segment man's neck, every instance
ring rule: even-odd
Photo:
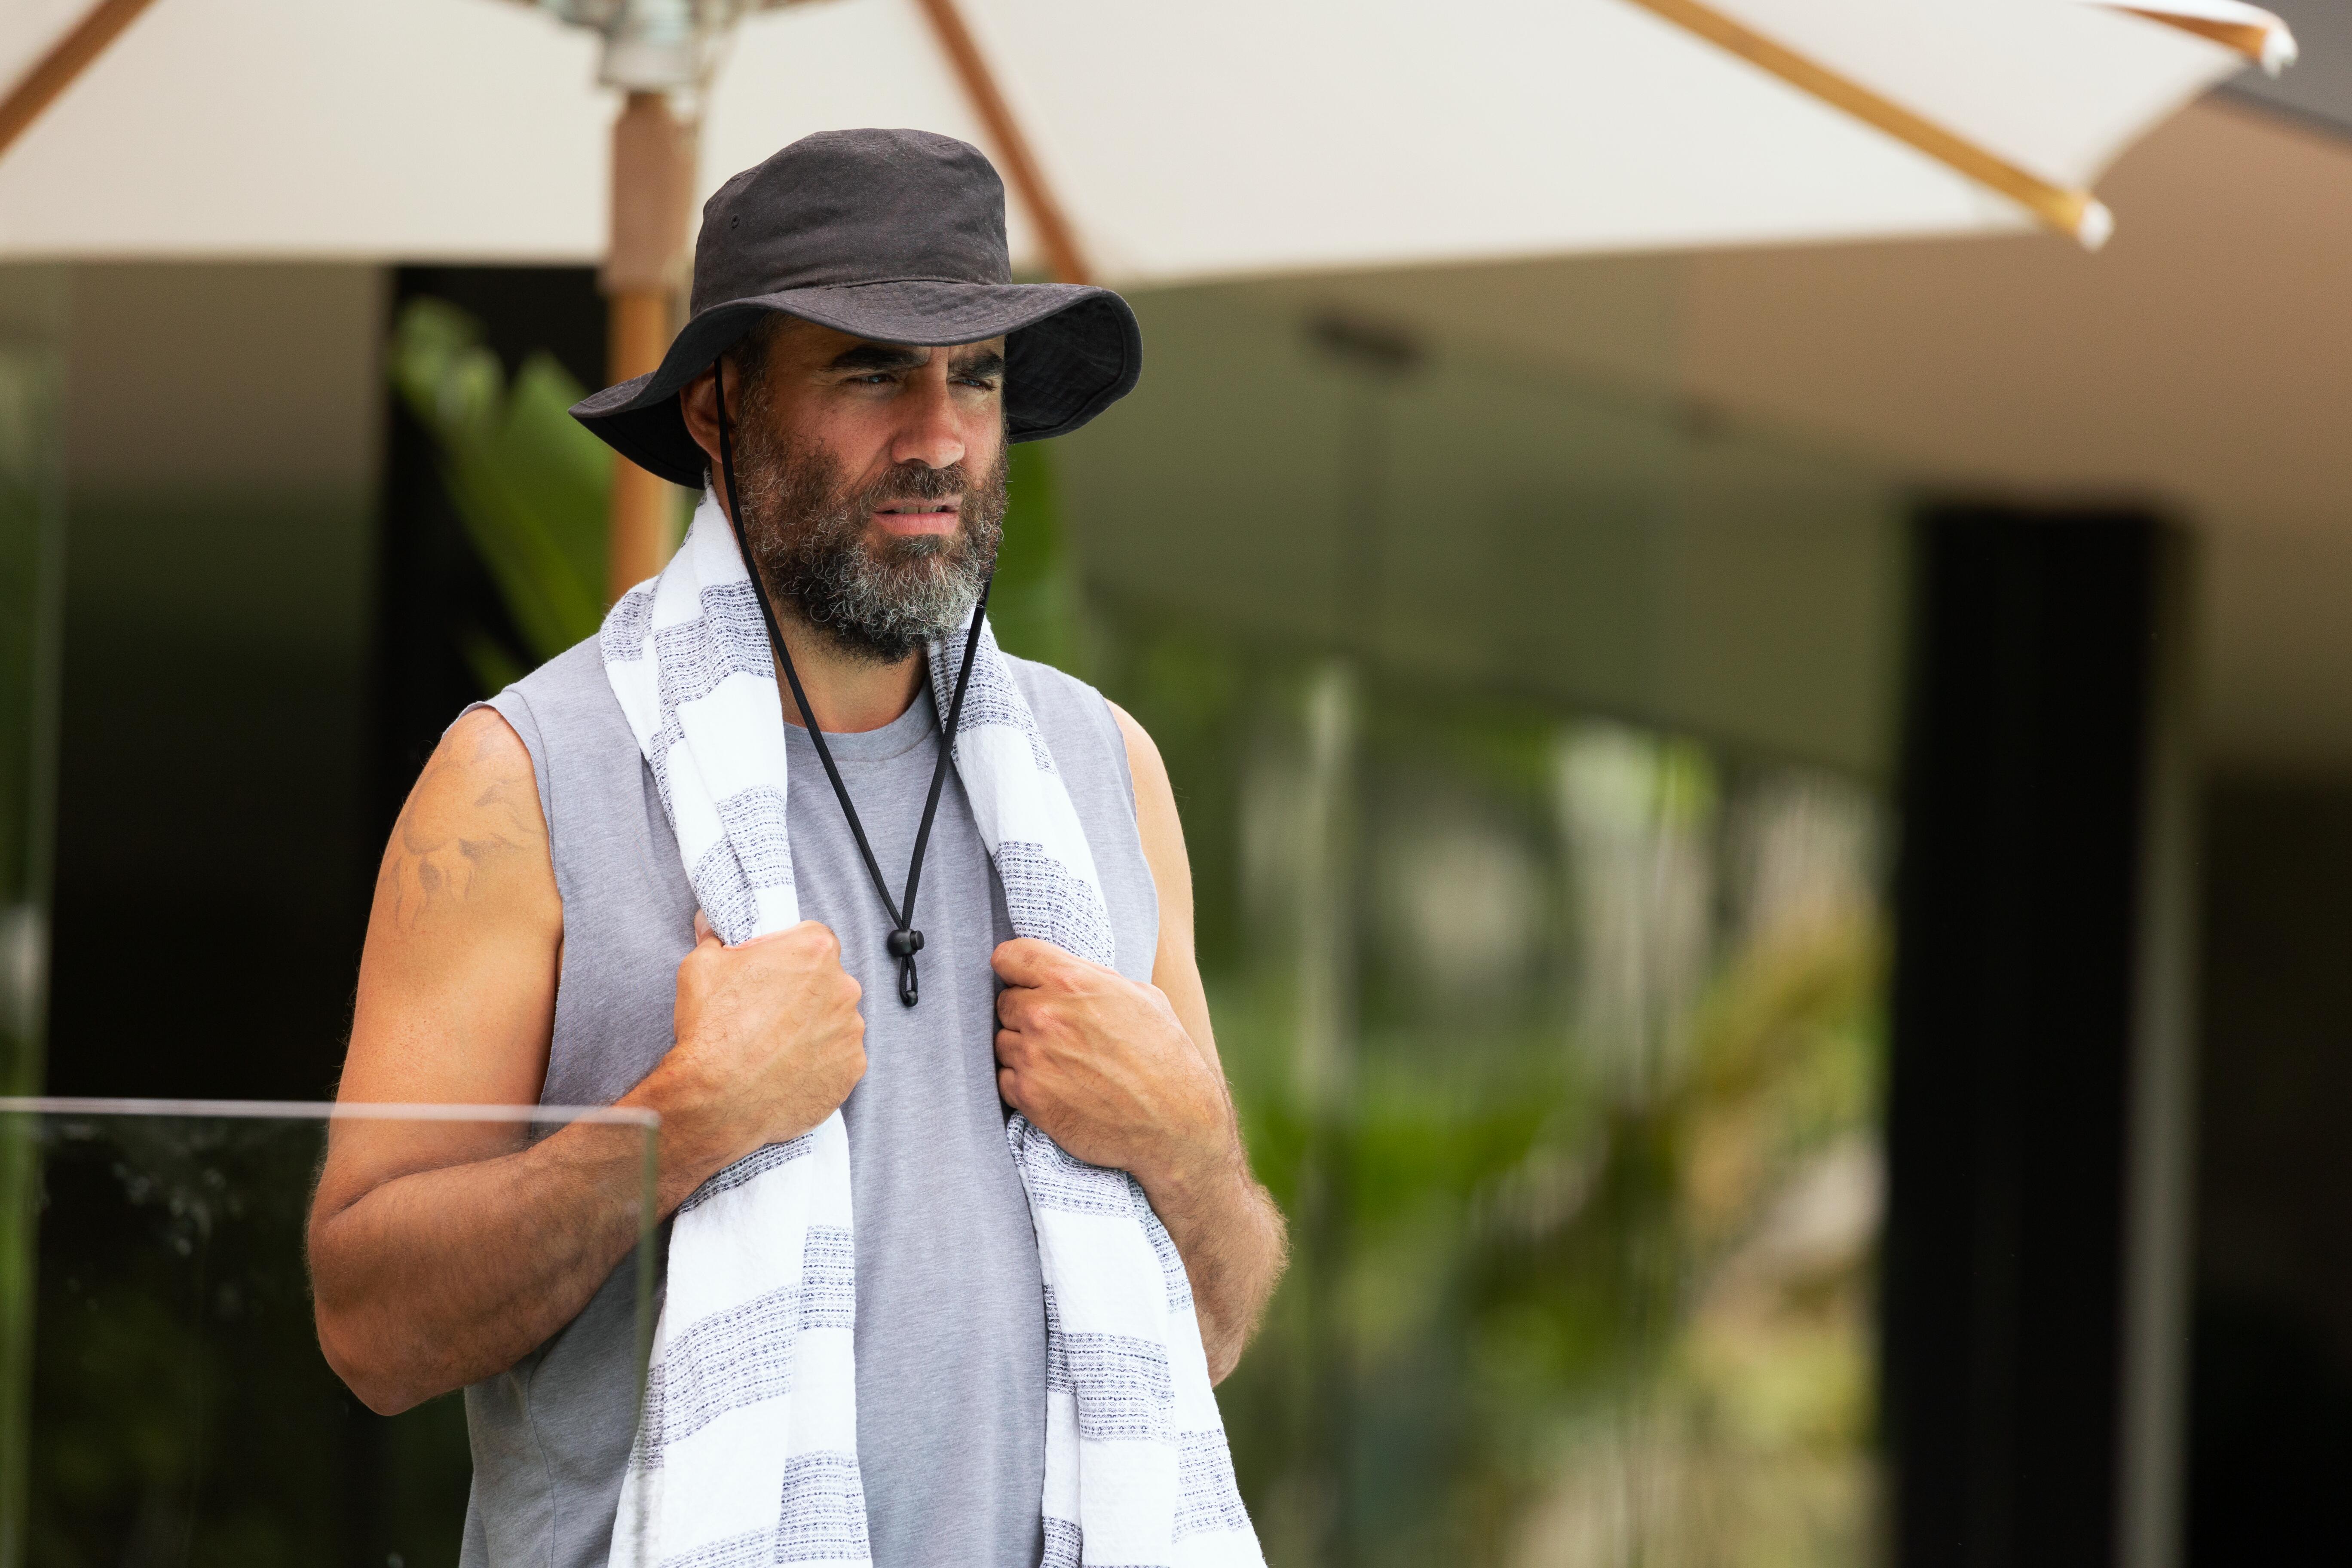
[[[914,700],[925,673],[925,659],[919,651],[897,664],[880,664],[849,656],[780,604],[777,622],[819,728],[827,733],[854,733],[881,729],[903,715]],[[790,689],[779,681],[784,715],[789,725],[806,727]]]

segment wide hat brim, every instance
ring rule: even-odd
[[[1006,337],[1005,392],[1009,439],[1041,440],[1076,429],[1134,387],[1140,374],[1140,330],[1127,301],[1109,290],[1087,285],[987,283],[933,279],[892,280],[806,287],[726,301],[702,310],[679,331],[656,370],[596,393],[572,407],[573,416],[617,451],[657,476],[691,489],[702,486],[709,458],[688,431],[677,394],[769,313],[783,313],[872,341],[919,346],[946,346]]]

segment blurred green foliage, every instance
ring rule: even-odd
[[[1258,1342],[1221,1393],[1245,1492],[1276,1563],[1861,1564],[1874,1560],[1871,1315],[1883,928],[1869,868],[1875,808],[1850,786],[1779,769],[1738,769],[1695,744],[1357,668],[1129,605],[1099,611],[1097,680],[1156,735],[1177,786],[1199,885],[1198,946],[1255,1164],[1293,1221],[1294,1260]],[[1353,696],[1344,742],[1317,749],[1313,707],[1335,679]],[[1337,1074],[1300,1071],[1318,1031],[1340,1041]],[[1758,893],[1762,857],[1780,890]]]
[[[1004,650],[1075,672],[1089,663],[1089,629],[1075,561],[1066,544],[1049,447],[1022,442],[1010,449],[1004,533],[990,593],[989,619]]]
[[[409,302],[396,323],[388,354],[388,372],[400,398],[435,441],[445,485],[471,542],[495,583],[524,647],[509,650],[484,627],[467,630],[464,652],[485,692],[492,692],[598,630],[604,612],[612,453],[568,414],[583,391],[548,353],[526,358],[509,386],[497,355],[482,344],[479,323],[446,301],[425,297]]]

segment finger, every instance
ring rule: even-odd
[[[1025,988],[1009,987],[998,992],[995,1006],[997,1019],[1005,1028],[1017,1031],[1023,1028],[1032,1015],[1035,999],[1034,992]]]
[[[805,938],[812,933],[818,933],[828,944],[834,942],[832,931],[821,922],[814,921],[802,921],[793,925],[772,931],[757,933],[743,940],[736,947],[747,947],[787,937]]]
[[[1070,954],[1051,944],[1035,939],[1017,938],[1000,944],[992,953],[992,965],[999,976],[1010,985],[1036,986],[1062,970],[1066,964],[1076,962]]]
[[[714,934],[714,929],[702,910],[697,908],[694,917],[694,929],[696,941],[698,945]]]
[[[1026,1114],[1026,1109],[1021,1098],[1019,1079],[1015,1072],[1009,1068],[1001,1068],[997,1075],[1001,1099],[1015,1110]]]

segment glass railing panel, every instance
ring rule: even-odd
[[[19,1420],[0,1437],[26,1506],[0,1523],[0,1563],[45,1565],[348,1564],[403,1568],[457,1563],[464,1536],[471,1468],[463,1395],[445,1391],[394,1415],[376,1415],[344,1382],[321,1349],[308,1244],[313,1196],[328,1157],[431,1180],[560,1135],[601,1154],[639,1244],[614,1271],[627,1352],[612,1359],[629,1409],[636,1408],[652,1322],[654,1128],[645,1113],[618,1110],[0,1099],[0,1285],[7,1321],[26,1325],[4,1371]],[[411,1187],[427,1202],[454,1202],[451,1194]]]

